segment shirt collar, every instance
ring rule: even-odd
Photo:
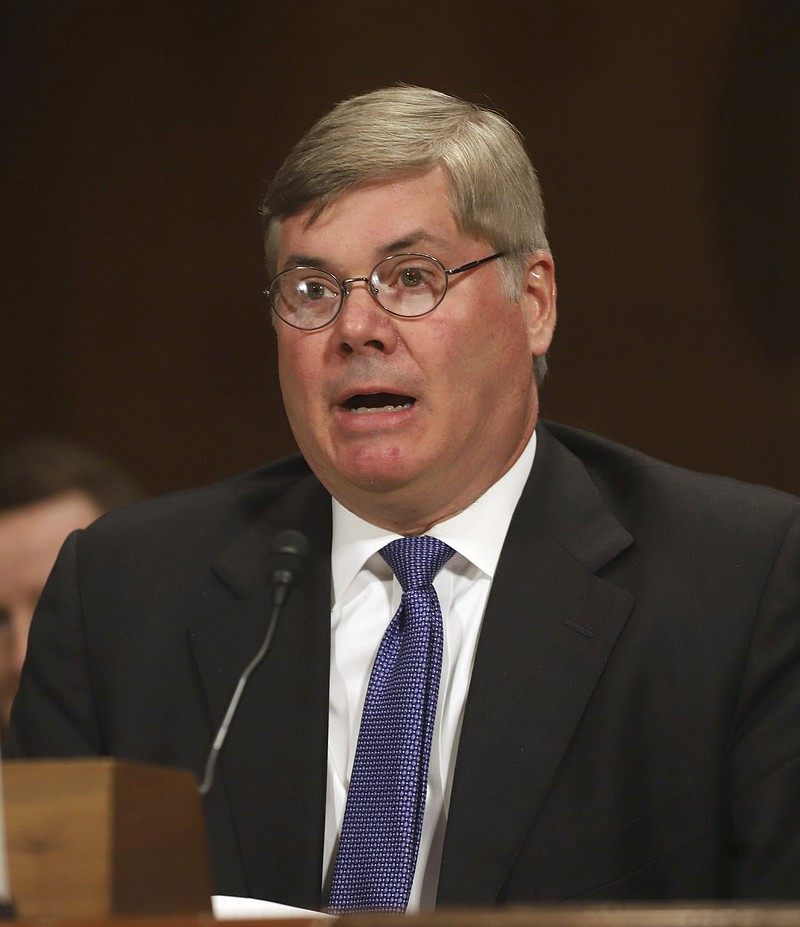
[[[445,542],[493,579],[508,528],[515,509],[532,468],[536,449],[536,431],[511,469],[464,511],[432,527],[428,534]],[[331,557],[333,602],[338,601],[369,558],[399,535],[365,521],[351,512],[335,499],[332,499],[332,550]]]

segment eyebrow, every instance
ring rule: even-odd
[[[422,230],[416,230],[375,249],[376,260],[402,252],[412,248],[446,246],[445,240]],[[308,254],[296,253],[287,256],[284,262],[284,270],[292,267],[305,266],[314,267],[325,270],[330,266],[331,262],[320,256]]]
[[[387,254],[391,254],[400,252],[409,248],[418,247],[421,245],[428,246],[432,245],[437,246],[442,246],[446,244],[444,240],[423,230],[418,230],[408,234],[387,244],[383,250]]]
[[[300,254],[291,254],[286,257],[283,263],[284,269],[288,269],[292,267],[305,266],[314,267],[324,269],[328,263],[324,258]]]

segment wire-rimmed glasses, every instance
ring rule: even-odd
[[[341,280],[331,273],[311,266],[296,266],[279,273],[261,295],[269,299],[273,310],[279,318],[291,326],[304,331],[312,331],[325,327],[337,317],[350,291],[350,284],[364,282],[375,301],[388,313],[401,318],[417,318],[432,312],[442,301],[447,291],[449,277],[472,269],[503,256],[504,252],[497,252],[487,257],[469,262],[453,269],[446,269],[438,259],[429,255],[416,253],[404,253],[390,256],[379,261],[368,277],[354,277]]]

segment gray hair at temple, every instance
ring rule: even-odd
[[[526,258],[536,251],[548,251],[541,187],[519,131],[497,112],[436,91],[400,84],[347,99],[317,121],[291,151],[271,183],[261,205],[268,274],[275,275],[282,220],[312,207],[312,223],[334,199],[359,184],[418,173],[440,166],[450,175],[453,213],[463,233],[487,241],[494,250],[505,252],[500,265],[507,297],[518,300]],[[534,360],[537,384],[542,382],[547,369],[544,355]]]

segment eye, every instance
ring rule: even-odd
[[[312,302],[327,299],[334,299],[338,297],[338,293],[329,282],[323,279],[307,278],[297,282],[297,291],[299,298]]]
[[[406,267],[401,269],[399,274],[397,284],[402,287],[407,288],[416,288],[425,285],[426,281],[426,275],[422,269],[414,267]]]
[[[381,277],[385,277],[383,283],[394,289],[401,290],[427,290],[436,285],[437,273],[438,268],[434,265],[428,266],[424,259],[407,260],[394,264],[390,261],[382,270]]]

